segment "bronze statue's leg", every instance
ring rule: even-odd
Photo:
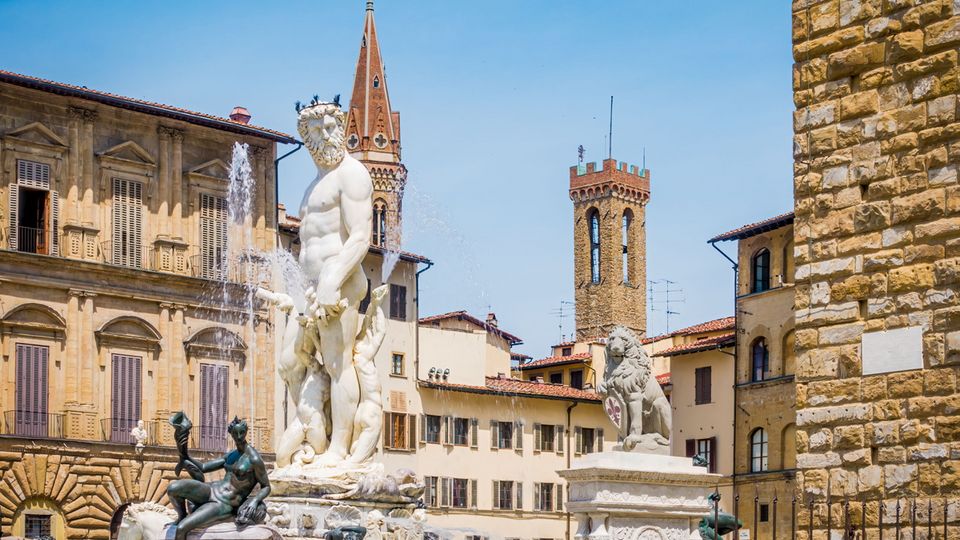
[[[189,500],[196,505],[201,505],[209,502],[211,493],[208,485],[202,482],[191,479],[179,479],[170,483],[167,489],[168,496],[172,504],[178,515],[178,522],[184,520],[187,515],[185,501]]]
[[[207,502],[200,506],[177,524],[175,536],[175,540],[185,540],[189,532],[201,526],[217,520],[232,513],[232,509],[229,505],[218,502]]]

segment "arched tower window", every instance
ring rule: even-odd
[[[371,243],[375,246],[386,247],[386,236],[387,224],[386,219],[387,207],[386,202],[381,199],[377,199],[374,203],[373,208],[373,222]]]
[[[629,241],[631,233],[631,228],[633,220],[633,215],[632,210],[628,209],[624,211],[621,224],[622,234],[622,278],[624,283],[632,283],[631,274],[632,269],[630,264]]]
[[[588,213],[590,248],[590,254],[591,282],[596,284],[601,282],[600,259],[600,222],[599,213],[595,208]]]
[[[755,340],[751,346],[751,356],[752,362],[751,381],[755,382],[764,380],[769,371],[769,352],[765,338],[760,337]]]
[[[380,80],[378,76],[375,76],[373,80],[373,88],[379,88],[380,84]]]
[[[762,472],[768,470],[768,436],[765,430],[761,428],[757,428],[750,434],[750,472]]]
[[[755,293],[765,291],[770,289],[770,252],[766,248],[762,248],[752,257],[751,261],[752,279],[751,292]]]

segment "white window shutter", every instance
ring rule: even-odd
[[[59,246],[60,242],[59,227],[60,221],[59,217],[60,213],[59,196],[57,191],[50,191],[51,208],[50,231],[50,255],[60,256],[60,251]]]
[[[453,434],[452,433],[452,418],[449,415],[443,416],[443,421],[442,425],[443,431],[443,444],[448,445],[452,445]]]
[[[500,482],[496,480],[492,480],[492,508],[496,510],[500,508],[499,493],[499,486]]]
[[[383,415],[383,448],[387,449],[391,447],[390,442],[391,440],[392,424],[390,416],[390,413],[384,412]]]
[[[477,481],[478,480],[474,479],[469,480],[470,488],[470,497],[469,506],[475,510],[478,506],[478,499],[477,495],[478,491],[477,486]]]
[[[422,445],[426,443],[427,421],[427,415],[421,414],[420,417],[420,434],[419,441]]]
[[[541,424],[535,422],[534,427],[534,450],[538,452],[542,450],[541,427]]]
[[[523,502],[522,481],[515,481],[515,508],[518,510],[522,510],[523,506]]]
[[[534,510],[537,511],[541,510],[541,490],[540,483],[536,482],[534,484]]]
[[[477,418],[470,418],[470,448],[478,448],[478,423],[479,423]]]
[[[522,454],[523,448],[523,423],[518,420],[514,422],[513,444],[515,451]]]
[[[18,234],[19,186],[15,184],[9,184],[9,218],[10,222],[9,241],[9,249],[16,251],[18,248]]]
[[[555,446],[557,455],[563,455],[564,451],[565,435],[565,427],[562,425],[557,425],[555,429],[556,435],[556,444]]]
[[[554,501],[553,510],[558,512],[562,511],[562,500],[563,502],[562,485],[558,483],[554,485],[553,493],[554,491]]]
[[[579,426],[575,426],[575,444],[574,455],[580,456],[583,452],[583,443],[582,428]]]
[[[491,439],[490,448],[495,449],[499,448],[499,422],[496,420],[490,420],[490,433]]]
[[[407,414],[407,427],[408,429],[406,449],[411,450],[416,448],[417,436],[417,415],[413,414]]]
[[[440,507],[450,507],[450,492],[451,488],[450,483],[450,478],[444,477],[440,477],[439,479],[441,496],[440,494]]]

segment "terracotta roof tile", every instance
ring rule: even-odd
[[[794,213],[793,211],[782,214],[754,223],[748,224],[711,238],[707,243],[730,240],[738,240],[748,238],[764,232],[776,229],[794,222]]]
[[[458,319],[466,321],[490,332],[500,336],[509,341],[511,345],[517,345],[522,344],[522,339],[501,329],[498,327],[485,322],[471,315],[464,310],[451,312],[425,317],[419,319],[419,324],[428,324],[449,319]]]
[[[91,89],[84,87],[38,78],[0,69],[0,81],[24,87],[36,89],[61,95],[85,99],[149,114],[165,116],[190,123],[266,138],[283,143],[297,143],[296,139],[288,134],[270,129],[235,121],[230,119],[154,102]]]
[[[422,385],[432,388],[478,393],[513,396],[554,399],[570,399],[582,401],[600,402],[601,398],[597,393],[559,384],[541,383],[510,378],[485,377],[486,386],[476,386],[434,381],[419,381]]]
[[[569,363],[573,363],[592,358],[592,354],[588,352],[564,356],[556,356],[544,358],[521,364],[517,369],[522,370],[535,369],[550,366],[560,365]]]
[[[718,349],[733,345],[735,342],[735,334],[732,332],[721,335],[703,339],[669,348],[654,354],[654,356],[674,356],[704,351],[714,349]]]
[[[669,333],[643,339],[642,343],[646,344],[662,340],[670,337],[713,332],[725,330],[733,330],[735,323],[735,317],[730,316],[717,319],[679,329]]]
[[[671,373],[667,373],[661,374],[656,376],[656,380],[661,386],[665,386],[671,384]]]
[[[511,358],[514,359],[527,360],[533,358],[530,356],[522,353],[516,352],[511,352]]]

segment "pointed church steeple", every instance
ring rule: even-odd
[[[350,105],[348,128],[346,133],[348,149],[357,159],[400,163],[400,145],[399,114],[391,109],[384,68],[375,23],[373,1],[367,0],[364,29],[355,75],[355,80]]]
[[[393,249],[400,248],[403,191],[406,181],[406,169],[401,161],[400,124],[399,112],[393,111],[390,105],[385,73],[374,18],[374,0],[367,0],[363,34],[356,68],[354,85],[351,98],[346,134],[348,152],[368,168],[374,183],[374,222],[372,244]]]

